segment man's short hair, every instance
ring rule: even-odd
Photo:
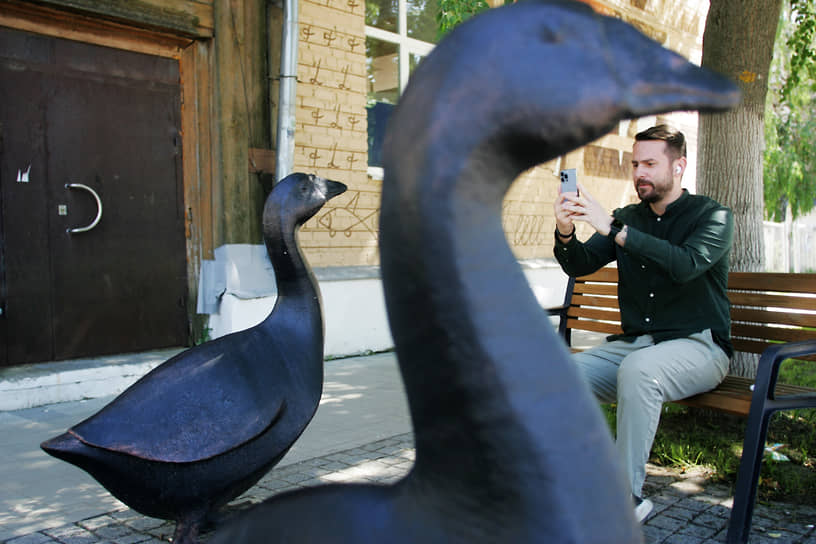
[[[636,134],[635,141],[643,141],[656,140],[665,141],[667,145],[667,153],[673,160],[682,157],[686,157],[686,141],[683,133],[676,129],[666,124],[661,124],[649,128]]]

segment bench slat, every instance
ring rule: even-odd
[[[742,322],[771,324],[788,325],[816,328],[816,313],[801,313],[789,311],[776,311],[760,309],[735,307],[731,307],[731,317],[732,321]]]
[[[574,294],[572,298],[572,305],[585,306],[602,307],[618,309],[618,304],[617,297],[609,297],[591,296],[576,294]]]
[[[604,284],[598,283],[581,283],[575,282],[573,294],[607,295],[605,296],[617,297],[617,284],[612,284],[608,283]]]
[[[682,404],[695,407],[714,409],[741,416],[747,416],[750,409],[750,404],[753,392],[750,388],[754,381],[753,379],[735,376],[727,376],[719,386],[711,391],[680,400],[675,402]],[[777,398],[789,395],[816,394],[816,389],[788,384],[777,384],[775,391]]]
[[[603,267],[594,273],[576,278],[579,281],[600,281],[617,283],[618,279],[618,272],[616,267]]]
[[[735,351],[759,354],[772,345],[772,343],[763,341],[745,339],[732,337],[731,340],[732,345]]]
[[[743,289],[755,291],[771,291],[805,293],[816,293],[816,273],[795,273],[743,272],[729,272],[728,289]]]
[[[725,392],[734,393],[738,395],[750,395],[752,392],[750,388],[754,383],[754,379],[745,377],[729,375],[723,380],[718,388],[719,389]]]
[[[732,305],[737,306],[768,307],[773,307],[802,310],[816,310],[816,297],[797,296],[769,293],[738,291],[729,289],[728,294],[729,299]]]
[[[598,321],[584,320],[580,320],[572,318],[567,319],[568,328],[609,334],[620,334],[622,331],[619,325],[615,325]]]
[[[732,338],[741,338],[784,342],[801,341],[816,338],[816,331],[799,328],[785,328],[750,324],[738,323],[732,323],[731,330],[731,334]]]
[[[727,376],[718,387],[711,391],[677,401],[678,403],[690,406],[719,410],[736,415],[746,416],[749,410],[752,393],[750,387],[754,381],[749,378],[734,376]]]
[[[594,320],[609,321],[615,322],[614,324],[619,326],[620,320],[620,312],[609,310],[584,307],[570,307],[567,313],[568,317],[581,317]]]
[[[731,342],[735,351],[741,352],[761,354],[766,349],[771,346],[780,343],[778,342],[765,342],[757,340],[752,340],[732,337]],[[816,355],[812,355],[808,356],[803,356],[798,358],[805,360],[816,361]]]
[[[676,403],[699,408],[711,409],[728,413],[734,415],[743,416],[747,416],[750,410],[750,397],[744,398],[731,396],[723,393],[716,389],[715,390],[688,398],[675,401]]]

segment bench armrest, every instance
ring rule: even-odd
[[[549,316],[559,316],[558,335],[562,337],[568,346],[571,344],[571,331],[567,327],[567,312],[571,305],[571,301],[574,289],[575,281],[575,277],[569,277],[565,291],[564,301],[562,305],[555,307],[549,308],[546,310]]]
[[[563,338],[569,347],[571,340],[570,329],[567,328],[567,312],[570,307],[569,303],[562,304],[563,305],[546,309],[548,316],[559,316],[559,323],[557,332],[559,336]]]
[[[567,305],[563,305],[555,307],[547,308],[548,315],[556,315],[560,316],[564,315],[567,310],[569,307],[568,303]]]
[[[761,355],[758,365],[754,393],[754,397],[761,394],[764,398],[773,400],[780,367],[784,360],[792,358],[798,358],[811,355],[816,355],[816,339],[775,345],[765,349]]]

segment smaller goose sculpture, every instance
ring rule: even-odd
[[[322,393],[324,333],[319,288],[297,245],[297,230],[331,198],[347,190],[344,184],[297,172],[281,180],[268,195],[263,214],[263,233],[277,281],[277,302],[268,317],[257,326],[216,339],[182,352],[151,371],[94,415],[40,446],[48,453],[84,469],[124,503],[147,516],[176,520],[174,543],[197,542],[199,527],[206,515],[251,487],[283,457],[313,417]]]
[[[501,217],[503,197],[514,179],[532,166],[556,158],[613,130],[621,119],[680,109],[723,109],[737,104],[740,95],[733,84],[684,60],[617,19],[601,16],[577,1],[524,1],[484,12],[455,29],[417,68],[389,123],[384,152],[385,177],[382,192],[380,230],[381,269],[389,319],[414,429],[416,460],[411,472],[395,485],[328,485],[277,495],[215,534],[214,544],[287,542],[316,543],[532,543],[619,544],[643,541],[608,430],[599,409],[534,296],[505,238]]]

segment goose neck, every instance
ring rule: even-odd
[[[298,244],[297,232],[293,230],[289,235],[284,231],[280,234],[276,234],[267,230],[265,236],[267,251],[275,274],[278,297],[311,300],[317,297],[317,284],[313,274]]]

